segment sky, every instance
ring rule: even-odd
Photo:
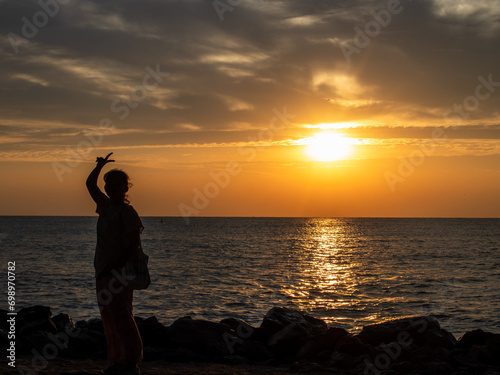
[[[309,0],[272,1],[254,0],[122,0],[118,1],[58,0],[33,1],[5,0],[0,2],[0,215],[95,215],[95,205],[86,191],[85,181],[97,158],[112,152],[116,162],[105,167],[125,169],[133,184],[128,196],[141,216],[218,216],[401,217],[500,217],[500,0]]]

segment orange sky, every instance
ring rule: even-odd
[[[130,192],[131,202],[142,216],[297,216],[500,217],[498,194],[500,183],[500,50],[500,1],[433,0],[411,1],[247,1],[224,11],[200,0],[103,3],[91,1],[56,3],[45,20],[32,18],[41,11],[40,4],[22,5],[13,0],[0,2],[0,67],[0,171],[2,175],[0,215],[94,215],[94,205],[85,188],[85,178],[94,166],[95,158],[114,151],[115,167],[128,171],[134,185]]]

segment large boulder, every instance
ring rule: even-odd
[[[182,347],[190,350],[199,355],[214,358],[233,354],[235,346],[242,341],[232,333],[227,325],[203,320],[195,320],[188,317],[177,319],[167,330],[168,340],[169,347],[176,348]]]
[[[256,327],[255,327],[243,320],[236,318],[232,317],[230,318],[226,318],[221,320],[220,323],[226,325],[234,331],[249,332],[250,332],[256,329]]]
[[[372,354],[373,349],[370,345],[365,343],[358,338],[349,334],[340,338],[337,343],[335,347],[335,351],[341,353],[348,354],[354,357],[363,355],[368,354]]]
[[[88,324],[88,329],[96,332],[103,333],[104,333],[104,328],[103,324],[102,319],[98,318],[92,318],[87,322]]]
[[[329,359],[328,366],[329,367],[331,367],[345,369],[350,369],[356,366],[359,361],[358,359],[346,353],[337,352],[333,352]]]
[[[267,346],[263,343],[259,341],[255,340],[247,339],[249,340],[244,340],[235,346],[235,350],[234,354],[248,359],[254,362],[259,363],[264,363],[272,359],[273,355]]]
[[[78,325],[75,330],[69,337],[69,350],[73,356],[78,357],[86,355],[94,355],[100,357],[106,357],[107,343],[104,333],[86,328],[81,328],[83,324]]]
[[[295,323],[292,323],[283,328],[268,339],[267,345],[273,353],[279,357],[290,357],[295,356],[300,349],[311,335],[303,326]]]
[[[268,311],[263,320],[260,327],[268,331],[271,335],[276,333],[290,324],[295,324],[303,328],[311,335],[317,335],[326,332],[328,328],[326,323],[320,319],[308,315],[300,311],[292,309],[278,307],[274,307]]]
[[[19,318],[25,318],[33,320],[37,318],[49,318],[52,316],[52,312],[51,307],[47,306],[37,305],[33,306],[27,307],[26,308],[22,308],[17,314]]]
[[[51,319],[54,324],[59,332],[63,332],[72,331],[76,328],[72,319],[69,315],[64,313],[60,313],[60,314],[53,316]]]
[[[47,306],[36,305],[31,307],[24,308],[19,311],[16,318],[16,328],[18,336],[26,336],[31,333],[37,331],[55,333],[59,330],[57,328],[51,319],[52,313],[51,308]]]
[[[485,345],[472,345],[468,351],[468,355],[472,358],[477,362],[483,364],[494,364],[496,359],[494,358],[488,349]]]
[[[464,333],[458,340],[457,347],[460,350],[465,350],[470,358],[479,363],[496,365],[500,364],[500,334],[496,334],[484,331],[479,329],[478,329]]]
[[[229,347],[231,355],[242,357],[258,363],[263,363],[270,360],[273,356],[266,344],[271,335],[266,331],[259,327],[255,327],[243,320],[231,317],[221,320],[220,323],[226,325],[231,331],[235,338],[230,341]]]
[[[463,334],[458,340],[457,344],[457,348],[462,349],[470,349],[474,345],[485,345],[491,340],[496,337],[494,333],[486,332],[481,329],[475,329],[477,330],[470,331]]]
[[[397,342],[403,347],[407,347],[411,345],[423,346],[424,345],[452,348],[456,343],[456,339],[450,333],[445,330],[440,328],[439,322],[434,318],[429,316],[416,316],[397,319],[375,324],[365,326],[361,332],[357,336],[362,342],[375,346],[393,342]]]
[[[494,337],[490,340],[488,341],[487,346],[488,351],[489,351],[493,358],[495,358],[495,363],[500,366],[500,334],[494,334]]]
[[[245,340],[249,339],[253,340],[257,340],[261,338],[261,331],[260,327],[255,327],[243,320],[235,318],[227,318],[220,321],[220,323],[228,326],[234,334],[236,336],[241,339]]]
[[[167,347],[169,338],[168,333],[168,329],[161,323],[158,320],[154,315],[146,319],[135,317],[135,320],[144,346],[157,347]]]
[[[21,309],[16,316],[16,340],[18,343],[17,348],[19,354],[32,353],[34,352],[39,353],[48,358],[52,356],[64,355],[68,354],[69,337],[73,332],[75,327],[69,315],[62,313],[52,317],[52,311],[50,307],[46,306],[37,305]]]
[[[439,331],[429,331],[423,334],[421,342],[434,348],[445,348],[451,350],[456,347],[457,341],[455,337],[451,333],[446,330],[441,328]]]
[[[315,358],[318,354],[322,352],[327,351],[333,352],[339,340],[343,337],[348,335],[348,333],[345,329],[336,327],[330,327],[326,332],[321,334],[310,337],[307,342],[300,350],[298,357],[302,359],[311,359]]]

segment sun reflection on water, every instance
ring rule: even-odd
[[[337,219],[310,219],[310,222],[302,234],[302,247],[297,249],[294,255],[294,268],[297,273],[288,287],[282,290],[294,303],[297,307],[307,310],[318,308],[334,313],[340,309],[353,307],[354,300],[353,296],[359,293],[357,276],[354,270],[356,263],[352,258],[352,248],[349,244],[351,237],[349,233],[349,228],[344,222]],[[341,317],[337,316],[334,320],[338,321]]]

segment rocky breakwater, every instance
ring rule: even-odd
[[[171,362],[219,362],[241,364],[288,365],[291,371],[304,372],[329,372],[355,374],[500,374],[500,335],[479,330],[464,333],[458,340],[449,332],[441,328],[437,320],[429,316],[417,316],[401,318],[367,326],[357,335],[296,310],[275,307],[268,311],[260,325],[256,327],[236,318],[230,318],[215,322],[184,317],[177,320],[169,326],[165,326],[153,316],[146,318],[135,317],[144,345],[144,361],[163,360]],[[106,358],[106,342],[101,319],[74,322],[67,314],[52,315],[51,307],[33,306],[19,311],[16,318],[16,355],[22,355],[31,359],[29,368],[23,369],[25,374],[29,371],[40,371],[59,356],[73,358]],[[8,350],[11,341],[8,337],[7,311],[0,309],[0,346]]]

